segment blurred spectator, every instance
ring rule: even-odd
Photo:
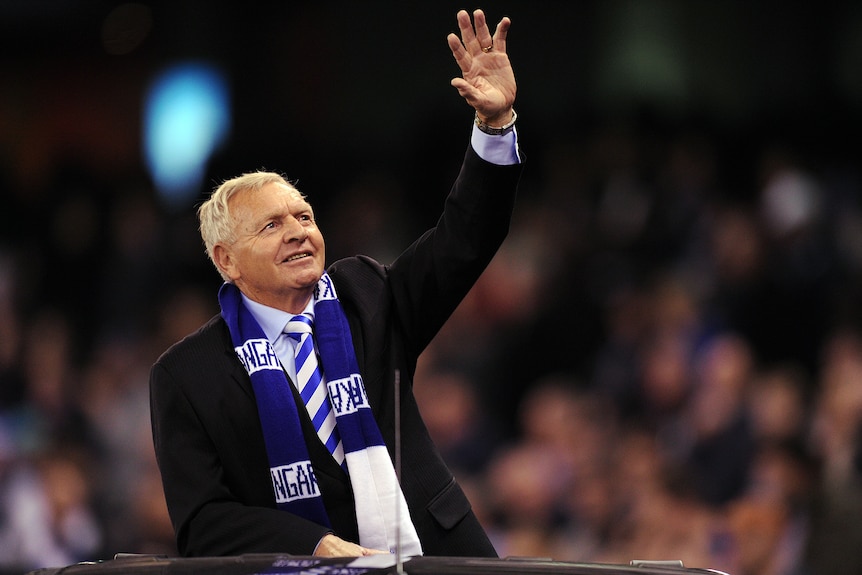
[[[812,494],[816,479],[812,462],[798,443],[791,441],[781,442],[766,442],[759,449],[752,463],[749,479],[744,494],[727,505],[728,518],[738,553],[739,573],[761,573],[767,575],[801,575],[804,571],[804,551],[811,527]]]
[[[603,311],[604,341],[595,354],[595,363],[592,367],[589,386],[592,392],[611,401],[623,418],[635,418],[647,407],[641,401],[649,402],[648,393],[640,388],[641,353],[647,325],[647,313],[648,299],[643,291],[633,286],[621,286],[608,295]]]
[[[682,560],[686,566],[709,565],[719,568],[726,565],[726,557],[714,553],[713,546],[717,522],[707,507],[697,499],[684,474],[678,473],[678,467],[665,458],[653,434],[642,429],[632,428],[621,436],[613,452],[614,462],[610,479],[616,513],[607,539],[592,557],[594,561],[624,563],[633,559],[654,560]]]
[[[686,424],[692,433],[690,449],[685,456],[684,464],[690,471],[695,490],[701,501],[711,505],[724,505],[741,494],[747,478],[756,447],[745,402],[754,367],[752,353],[746,341],[734,335],[721,335],[710,340],[699,354],[696,364],[696,381],[686,416]]]
[[[488,489],[491,519],[497,528],[498,553],[505,556],[550,557],[554,555],[553,540],[556,532],[564,523],[564,518],[561,514],[561,503],[567,491],[572,471],[566,461],[559,458],[557,452],[550,446],[525,442],[510,447],[499,454],[489,466],[485,481]]]
[[[554,374],[536,381],[525,395],[519,410],[519,441],[526,445],[532,445],[552,451],[560,461],[565,463],[572,474],[571,479],[576,482],[582,476],[588,477],[599,472],[603,468],[614,441],[618,423],[617,416],[613,407],[601,398],[583,393],[575,380]]]
[[[818,399],[814,408],[811,438],[813,454],[818,458],[820,465],[812,512],[811,529],[805,559],[807,568],[818,575],[829,575],[862,573],[862,566],[858,560],[858,552],[862,545],[862,474],[856,464],[862,437],[862,348],[859,337],[854,333],[835,333],[824,350],[822,371],[820,376]]]
[[[732,330],[756,344],[763,337],[768,337],[769,325],[764,325],[759,309],[764,304],[766,275],[765,260],[769,255],[760,222],[755,211],[746,205],[731,203],[715,206],[711,211],[708,228],[709,235],[702,259],[698,264],[698,270],[705,274],[702,283],[706,291],[710,309],[716,321],[722,324],[725,329]]]
[[[91,465],[85,453],[64,446],[46,452],[32,460],[21,460],[4,467],[0,486],[0,515],[3,519],[0,529],[0,569],[16,568],[29,570],[46,567],[62,566],[86,560],[101,553],[104,533],[92,506],[89,472]]]
[[[155,462],[150,429],[148,382],[148,372],[151,358],[142,353],[147,349],[136,341],[117,338],[99,343],[94,349],[94,354],[82,376],[82,388],[79,401],[89,425],[96,433],[97,439],[92,443],[98,458],[94,462],[101,470],[94,488],[98,490],[99,500],[98,510],[106,527],[106,539],[110,548],[125,552],[142,552],[147,540],[141,537],[140,530],[152,528],[141,520],[139,506],[145,501],[152,505],[153,499],[145,497],[155,468]],[[155,513],[165,505],[162,501],[147,513]]]
[[[794,365],[782,365],[756,373],[747,391],[746,402],[754,436],[758,444],[802,443],[809,430],[809,420],[808,407],[810,386],[802,369]]]
[[[422,385],[416,387],[414,393],[427,428],[439,450],[457,477],[467,479],[480,474],[494,455],[500,444],[500,433],[492,422],[488,420],[487,413],[482,407],[479,397],[468,378],[460,371],[439,369],[433,370],[420,370]]]
[[[778,562],[780,557],[777,551],[788,522],[787,510],[781,503],[773,500],[753,500],[742,499],[732,503],[728,509],[728,522],[735,541],[738,565],[734,572],[740,575],[788,575],[795,572],[791,569],[782,569]]]
[[[49,446],[57,439],[69,442],[87,442],[93,438],[76,399],[80,390],[79,367],[75,362],[77,338],[72,326],[63,313],[53,309],[43,309],[25,326],[21,362],[25,386],[23,400],[5,413],[13,426],[19,446],[26,451],[34,451]]]

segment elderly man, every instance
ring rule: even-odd
[[[256,552],[328,556],[358,556],[402,549],[405,555],[493,556],[497,554],[461,490],[428,435],[412,393],[416,360],[478,278],[506,236],[522,167],[514,128],[516,83],[505,48],[510,19],[503,17],[492,36],[482,11],[457,13],[460,35],[450,34],[447,41],[463,75],[451,83],[475,110],[474,128],[464,162],[438,222],[388,266],[363,256],[342,259],[325,268],[325,244],[310,204],[296,188],[275,173],[250,173],[223,183],[198,210],[207,253],[225,281],[218,294],[222,313],[165,352],[152,368],[150,386],[154,443],[179,551],[184,556],[227,555]],[[395,476],[396,417],[401,421],[401,478]]]

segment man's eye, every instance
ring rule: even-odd
[[[276,226],[275,222],[268,222],[263,228],[263,230],[267,230],[272,229]]]

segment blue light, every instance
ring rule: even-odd
[[[203,183],[207,164],[214,151],[226,140],[230,126],[230,104],[226,82],[223,76],[215,67],[199,63],[186,63],[176,65],[166,70],[156,78],[146,96],[144,124],[144,150],[147,167],[158,192],[169,208],[184,208],[196,199]]]

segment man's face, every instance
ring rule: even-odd
[[[277,183],[269,183],[257,191],[246,191],[233,196],[228,204],[234,221],[236,240],[232,245],[218,244],[216,250],[218,262],[238,288],[248,297],[260,303],[298,314],[307,303],[324,270],[325,260],[325,247],[323,237],[316,224],[311,206],[293,189]]]

